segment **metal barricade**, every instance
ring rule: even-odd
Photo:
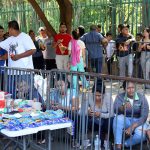
[[[29,100],[34,98],[42,103],[43,111],[51,109],[55,110],[62,109],[64,112],[66,117],[69,117],[73,122],[73,126],[66,130],[67,129],[53,131],[50,139],[48,139],[47,132],[40,132],[31,136],[30,135],[30,140],[35,142],[30,145],[26,145],[34,148],[32,149],[38,149],[42,148],[48,149],[48,141],[52,141],[52,150],[62,149],[66,150],[79,149],[89,149],[94,150],[95,144],[94,146],[96,134],[101,140],[101,146],[105,146],[105,149],[116,149],[116,130],[115,131],[112,129],[117,129],[116,125],[118,120],[114,121],[113,118],[118,118],[120,115],[116,109],[114,113],[113,105],[117,95],[120,96],[120,92],[127,96],[127,87],[125,89],[125,93],[122,87],[122,82],[127,80],[126,87],[130,81],[134,83],[132,89],[134,89],[133,94],[136,92],[141,93],[140,96],[146,95],[146,97],[149,101],[149,89],[144,89],[144,84],[150,84],[150,81],[134,78],[129,78],[113,76],[103,75],[105,74],[88,73],[70,72],[58,70],[45,71],[20,69],[14,68],[4,68],[4,90],[13,94],[13,99],[18,99],[20,98]],[[145,132],[145,127],[142,123],[142,127],[140,130],[144,139],[141,138],[139,142],[134,146],[130,145],[129,148],[132,149],[136,148],[141,150],[148,146],[146,145]],[[126,143],[126,138],[128,138],[132,141],[133,136],[126,137],[126,131],[127,127],[123,126],[124,130],[122,132],[122,149],[125,149]],[[126,113],[126,107],[123,112],[124,118],[128,117]],[[134,118],[134,114],[132,109],[131,121]],[[121,96],[121,101],[125,96],[122,98]],[[125,124],[125,118],[124,121],[124,126]],[[21,139],[18,138],[16,141]],[[98,144],[100,147],[100,142]],[[76,83],[76,86],[73,84]],[[105,107],[102,105],[105,104]]]

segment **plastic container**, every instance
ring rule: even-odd
[[[94,141],[94,145],[95,149],[93,150],[101,150],[101,140],[100,140],[98,135],[96,135],[96,137]]]

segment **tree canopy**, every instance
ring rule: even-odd
[[[54,35],[58,32],[59,22],[66,22],[68,29],[69,34],[72,27],[76,27],[79,25],[85,26],[87,32],[90,24],[102,24],[102,32],[112,31],[114,34],[116,31],[116,26],[120,23],[126,23],[130,24],[132,33],[140,32],[144,26],[148,26],[150,23],[150,10],[148,9],[150,6],[150,0],[132,0],[128,1],[122,0],[68,0],[12,0],[0,0],[0,12],[1,10],[0,17],[1,25],[4,25],[4,27],[7,27],[7,23],[9,20],[16,19],[20,22],[21,28],[25,32],[31,29],[37,30],[40,26],[46,26],[49,31]]]

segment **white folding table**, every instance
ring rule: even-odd
[[[70,122],[55,124],[50,125],[46,125],[34,128],[29,128],[18,131],[10,131],[6,129],[2,129],[1,132],[4,135],[10,138],[14,138],[22,136],[23,138],[23,150],[27,150],[27,146],[26,141],[28,135],[35,134],[39,132],[40,131],[42,131],[47,130],[48,132],[48,148],[46,149],[51,150],[51,131],[54,130],[62,129],[71,127],[72,125],[71,120]]]

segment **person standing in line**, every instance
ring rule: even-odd
[[[120,76],[125,77],[126,66],[128,66],[128,76],[131,77],[133,72],[133,55],[131,49],[131,43],[135,41],[135,39],[129,32],[129,25],[125,24],[123,25],[122,25],[121,29],[121,33],[117,36],[116,41],[117,57],[119,61],[119,74]]]
[[[139,49],[141,52],[141,65],[143,73],[144,79],[149,80],[150,80],[150,30],[149,28],[145,28],[143,34],[144,37],[141,42],[142,42],[139,48]],[[148,84],[146,84],[145,87],[146,89],[150,89],[150,85]]]
[[[118,35],[121,34],[121,29],[123,25],[124,24],[119,24],[117,29],[118,33]]]
[[[88,51],[85,47],[85,59],[86,65],[84,69],[85,69],[85,73],[88,69],[88,65],[89,63],[88,56]],[[80,39],[85,33],[85,29],[84,26],[81,25],[78,27]]]
[[[78,28],[79,32],[79,36],[81,37],[85,34],[85,30],[84,26],[80,25]]]
[[[100,33],[101,33],[101,25],[99,25],[101,24],[97,25],[97,32]]]
[[[33,41],[36,48],[36,52],[32,55],[33,61],[34,69],[39,69],[44,70],[44,60],[42,50],[42,46],[41,48],[39,44],[37,40],[36,42],[36,39],[35,34],[33,30],[30,30],[29,33],[30,36]]]
[[[54,68],[56,68],[55,56],[55,54],[56,56],[55,51],[52,45],[53,41],[53,38],[50,33],[49,34],[45,27],[40,27],[38,33],[39,31],[39,36],[37,38],[38,43],[39,41],[39,45],[43,47],[42,50],[44,59],[45,67],[46,70],[50,70]]]
[[[76,29],[72,31],[72,35],[73,37],[71,41],[70,41],[68,46],[69,54],[71,57],[71,63],[70,70],[72,71],[85,72],[84,68],[86,64],[85,63],[85,46],[84,42],[79,39],[80,38],[79,35],[78,30]],[[88,82],[87,82],[85,77],[81,77],[82,82],[82,86],[85,88],[88,87]],[[77,76],[73,76],[73,88],[76,89],[77,89]]]
[[[3,66],[7,65],[6,64],[6,60],[8,59],[8,54],[6,50],[2,49],[0,51],[0,67]],[[4,90],[4,82],[3,81],[4,73],[2,68],[0,68],[0,86],[1,84],[0,88],[2,88],[0,90]],[[1,25],[0,28],[0,42],[1,42],[5,40],[4,35],[4,29]]]
[[[103,54],[103,46],[101,45],[105,45],[106,46],[108,42],[107,39],[102,36],[100,32],[99,34],[97,31],[97,26],[95,25],[91,25],[90,28],[90,32],[85,34],[81,37],[81,39],[85,44],[88,51],[88,54],[90,61],[91,68],[95,68],[92,70],[95,71],[97,73],[101,73],[102,71]]]
[[[0,43],[1,50],[2,48],[8,51],[8,67],[16,67],[20,68],[33,69],[32,55],[35,51],[36,49],[34,44],[32,40],[29,35],[26,34],[20,31],[18,22],[14,20],[9,22],[8,23],[8,28],[10,37],[5,40],[1,42]]]
[[[68,45],[71,39],[72,39],[71,35],[66,33],[67,32],[67,28],[65,23],[61,23],[59,27],[59,32],[61,33],[58,33],[58,34],[54,36],[54,40],[53,47],[56,48],[56,64],[58,69],[64,70],[68,70],[68,66],[67,68],[69,59],[68,49]]]
[[[108,32],[106,34],[106,38],[108,41],[108,45],[106,47],[106,60],[108,72],[109,75],[113,74],[112,73],[112,65],[114,57],[113,59],[113,57],[116,46],[115,45],[115,41],[112,40],[112,33]]]
[[[139,50],[139,46],[141,41],[143,37],[142,33],[137,33],[136,36],[136,41],[137,42],[133,43],[133,47],[132,47],[135,54],[134,55],[134,61],[135,69],[134,67],[135,71],[135,77],[142,78],[142,70],[140,61],[141,55],[141,51]]]
[[[20,31],[19,25],[17,21],[15,20],[8,22],[8,29],[10,37],[0,43],[0,51],[3,49],[7,50],[8,54],[8,67],[13,68],[15,67],[16,68],[33,69],[33,65],[32,56],[36,50],[35,46],[32,40],[29,35]],[[9,83],[9,86],[7,86],[7,92],[14,94],[12,96],[13,98],[17,98],[17,89],[20,90],[20,85],[26,83],[27,86],[31,88],[32,89],[27,88],[26,94],[29,94],[31,99],[33,95],[32,94],[34,93],[30,92],[34,89],[31,87],[31,77],[29,73],[27,76],[19,75],[15,70],[14,72],[10,70],[8,73],[9,77],[7,83],[5,84]],[[23,90],[26,90],[25,86]]]

